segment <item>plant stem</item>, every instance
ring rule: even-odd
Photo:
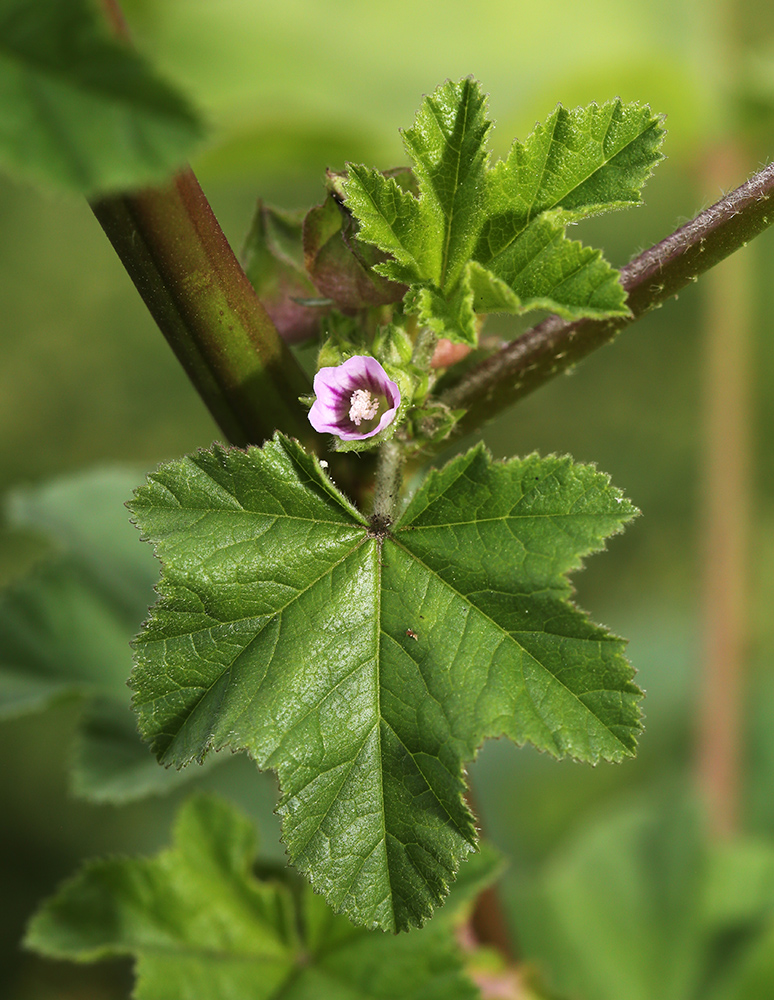
[[[420,328],[414,342],[414,348],[411,361],[415,365],[420,368],[425,370],[429,369],[438,341],[437,334],[429,327],[425,326]]]
[[[392,522],[402,487],[405,457],[403,448],[396,441],[389,441],[382,444],[379,450],[373,506],[373,520],[381,527],[386,527]]]
[[[739,834],[743,781],[744,705],[748,652],[749,549],[752,483],[750,455],[753,315],[753,294],[750,253],[739,253],[712,272],[703,291],[704,373],[704,440],[702,504],[703,650],[697,716],[696,760],[698,785],[705,805],[709,833],[719,840]],[[712,105],[726,111],[728,138],[709,151],[704,172],[707,190],[717,190],[743,171],[749,155],[735,135],[733,89],[742,65],[743,49],[740,38],[738,0],[712,0],[701,11],[707,21],[705,67],[711,66],[718,95]]]
[[[774,168],[772,164],[661,242],[638,256],[621,270],[621,283],[628,292],[629,317],[568,322],[554,316],[537,325],[466,373],[459,383],[442,394],[440,400],[453,409],[466,407],[468,411],[458,426],[464,432],[470,432],[528,393],[572,366],[592,351],[611,341],[626,326],[677,293],[683,287],[759,234],[774,222]]]
[[[737,832],[741,789],[741,750],[743,727],[743,697],[747,639],[747,546],[750,506],[749,433],[749,378],[750,328],[749,261],[740,253],[713,272],[707,284],[705,306],[706,363],[704,377],[705,417],[703,513],[703,665],[698,713],[697,765],[699,783],[707,809],[710,830],[716,837],[728,837]]]
[[[704,647],[701,695],[698,712],[697,764],[699,785],[706,804],[710,831],[717,838],[727,838],[738,832],[742,780],[743,700],[748,635],[747,614],[748,545],[750,512],[750,345],[752,331],[750,259],[747,254],[737,254],[711,274],[705,290],[704,317],[706,362],[704,375],[705,419],[703,550],[704,603],[703,624]],[[717,187],[743,159],[743,151],[730,142],[710,154],[707,170],[707,186]]]
[[[311,443],[313,435],[297,396],[310,392],[309,383],[263,307],[229,245],[191,169],[186,169],[164,186],[100,199],[91,206],[148,308],[208,408],[229,441],[240,446],[260,442],[278,429]],[[102,7],[112,32],[128,43],[129,32],[118,0],[102,0]]]
[[[508,922],[497,885],[491,885],[478,894],[469,919],[469,929],[476,943],[495,949],[510,967],[516,959],[514,936]],[[485,836],[485,824],[470,777],[465,798],[471,811],[476,818],[480,837]]]
[[[278,428],[301,439],[311,440],[311,431],[297,397],[309,391],[308,382],[262,306],[226,240],[193,173],[189,169],[162,187],[106,198],[91,206],[153,317],[228,440],[240,446],[263,441]]]
[[[101,0],[103,9],[107,20],[112,30],[117,36],[125,41],[129,41],[130,37],[129,29],[122,10],[117,0]]]

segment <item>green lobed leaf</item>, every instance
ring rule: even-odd
[[[203,127],[184,97],[157,77],[145,61],[109,35],[105,18],[93,0],[0,0],[0,105],[3,109],[0,127],[0,166],[18,177],[91,195],[133,187],[162,179],[185,160],[202,137]]]
[[[366,167],[351,166],[345,188],[347,204],[361,224],[361,236],[395,258],[375,268],[384,275],[412,286],[406,303],[425,323],[449,339],[476,345],[474,314],[496,311],[521,313],[539,307],[572,319],[621,315],[628,311],[617,273],[594,251],[564,237],[566,224],[591,215],[640,203],[639,191],[659,159],[663,128],[647,107],[615,101],[568,111],[560,106],[524,143],[515,142],[507,159],[489,168],[485,140],[491,124],[485,117],[485,101],[477,82],[469,78],[455,83],[447,82],[423,102],[413,127],[404,133],[404,142],[420,186],[418,198]]]
[[[492,124],[485,118],[485,99],[477,83],[468,78],[457,84],[447,81],[422,103],[413,126],[403,133],[404,146],[412,160],[421,192],[429,194],[424,206],[425,221],[433,216],[442,238],[432,248],[439,254],[438,267],[431,279],[442,288],[454,287],[457,279],[471,255],[482,207],[488,154],[483,145]]]
[[[151,859],[113,859],[89,863],[38,911],[29,925],[25,946],[50,957],[87,961],[128,954],[137,957],[136,1000],[181,1000],[200,995],[205,982],[207,1000],[249,997],[253,1000],[388,1000],[473,1000],[479,993],[465,976],[450,926],[442,921],[419,933],[399,937],[368,933],[336,915],[306,887],[296,898],[284,883],[256,880],[251,871],[256,846],[252,824],[223,801],[199,795],[182,806],[175,827],[173,846]]]
[[[624,644],[571,604],[567,575],[636,512],[596,469],[553,456],[495,463],[481,446],[429,475],[397,522],[387,530],[362,518],[298,444],[279,436],[264,446],[245,451],[215,447],[159,468],[129,506],[145,536],[154,542],[163,568],[158,602],[136,643],[135,698],[141,728],[163,763],[182,766],[218,747],[246,748],[261,767],[278,771],[284,836],[291,858],[334,907],[364,925],[398,930],[423,921],[446,894],[460,863],[477,844],[473,819],[464,802],[463,766],[487,737],[501,736],[587,761],[618,760],[633,753],[639,725],[638,692],[623,654]]]

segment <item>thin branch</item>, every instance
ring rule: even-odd
[[[458,426],[464,432],[470,432],[528,393],[572,366],[594,350],[613,340],[622,329],[675,294],[697,277],[747,243],[774,222],[774,164],[770,166],[655,246],[641,254],[621,270],[621,281],[627,292],[631,316],[609,320],[584,320],[571,323],[554,316],[537,325],[466,373],[459,383],[442,394],[440,400],[452,409],[466,408],[468,412]]]

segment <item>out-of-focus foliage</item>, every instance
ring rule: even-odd
[[[655,994],[667,1000],[761,1000],[772,991],[774,924],[774,844],[749,837],[719,844],[709,840],[696,803],[687,787],[666,787],[654,793],[626,798],[618,808],[607,808],[546,866],[523,901],[525,912],[523,943],[527,952],[552,971],[551,978],[563,995],[606,1000],[650,1000]],[[610,889],[614,884],[618,894],[613,904]]]
[[[232,1000],[236,995],[262,1000],[337,1000],[344,995],[350,1000],[476,1000],[477,990],[463,972],[462,957],[452,934],[451,914],[412,935],[372,934],[333,913],[308,886],[300,890],[282,878],[254,878],[255,831],[251,822],[227,804],[212,797],[197,796],[183,806],[176,821],[173,846],[154,858],[93,860],[42,907],[31,923],[26,945],[46,955],[91,961],[122,954],[137,955],[137,1000],[186,1000],[204,987],[210,1000]],[[497,869],[497,858],[489,852],[477,867],[472,880],[483,888]]]
[[[142,59],[125,44],[113,38],[100,10],[92,0],[1,0],[0,5],[0,97],[3,123],[0,129],[0,165],[20,180],[31,180],[89,195],[139,186],[163,179],[187,157],[203,137],[203,126],[185,98],[161,80]]]
[[[759,0],[730,4],[741,42],[728,89],[738,96],[713,120],[726,68],[717,51],[716,5],[687,0],[595,0],[572,7],[561,1],[415,4],[409,23],[390,8],[344,0],[328,6],[308,0],[279,5],[266,0],[123,0],[138,47],[207,111],[216,140],[194,163],[233,245],[241,246],[257,196],[294,210],[320,202],[324,171],[354,160],[386,168],[406,162],[396,131],[440,80],[475,74],[492,97],[493,147],[502,156],[514,134],[522,138],[561,101],[567,107],[614,98],[646,102],[668,113],[667,161],[648,185],[644,209],[584,223],[576,233],[619,266],[721,194],[698,180],[708,142],[722,129],[747,146],[748,170],[771,159],[774,7]],[[628,654],[646,691],[646,730],[636,762],[590,769],[496,742],[486,747],[470,770],[485,828],[513,859],[503,888],[513,928],[541,965],[552,961],[530,937],[532,880],[561,867],[577,835],[621,795],[689,765],[695,700],[689,693],[699,659],[697,565],[701,406],[699,383],[701,283],[628,331],[612,348],[596,353],[570,377],[550,384],[488,429],[486,438],[497,455],[558,451],[603,467],[646,514],[577,580],[580,601],[630,642]],[[0,190],[0,346],[0,480],[4,486],[119,459],[144,467],[209,444],[218,433],[158,333],[85,205],[67,198],[53,201],[4,182]],[[84,855],[155,852],[166,840],[175,797],[120,810],[95,809],[66,797],[66,753],[75,726],[75,706],[63,704],[45,714],[4,724],[0,732],[0,789],[6,821],[0,831],[3,854],[2,992],[14,1000],[69,1000],[89,990],[94,998],[125,998],[130,988],[119,970],[116,982],[16,954],[25,918]],[[774,304],[774,234],[768,233],[745,251],[756,277],[755,405],[757,474],[756,613],[750,698],[754,711],[745,806],[749,826],[764,837],[774,834],[771,784],[774,771],[771,613],[774,554],[771,507],[774,492],[774,343],[769,330]],[[261,828],[276,860],[284,858],[271,817],[275,789],[243,757],[216,771],[220,790],[261,814]],[[0,574],[15,577],[38,553],[31,537],[4,533],[0,542]],[[758,955],[749,954],[750,981],[772,952],[763,938]],[[490,323],[488,335],[513,336],[514,322]],[[733,1000],[759,1000],[752,988]],[[550,58],[535,39],[550,39]]]
[[[137,471],[112,468],[91,471],[33,489],[18,489],[8,497],[7,516],[13,528],[33,530],[49,542],[53,551],[30,572],[0,592],[0,719],[26,716],[69,698],[83,699],[84,711],[72,765],[72,785],[75,793],[93,801],[120,803],[142,796],[171,790],[180,779],[177,772],[160,768],[140,739],[128,703],[127,680],[132,660],[129,644],[147,612],[157,575],[155,562],[137,541],[137,532],[130,523],[124,505],[137,481]]]

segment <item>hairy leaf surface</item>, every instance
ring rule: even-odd
[[[422,322],[449,339],[476,344],[475,313],[550,310],[571,319],[620,315],[628,312],[617,272],[597,252],[565,237],[566,224],[590,215],[640,203],[639,191],[659,159],[663,130],[649,108],[616,100],[571,111],[560,107],[522,143],[516,140],[507,159],[489,167],[485,140],[491,124],[485,115],[485,99],[477,82],[469,78],[453,83],[449,81],[424,100],[413,126],[402,136],[419,184],[418,198],[375,170],[352,165],[345,186],[347,204],[360,223],[360,236],[394,257],[376,268],[381,274],[412,287],[406,303]]]
[[[332,904],[357,922],[392,929],[421,923],[444,897],[461,861],[476,843],[473,819],[464,803],[463,767],[486,737],[505,735],[548,751],[589,761],[618,760],[632,753],[639,722],[636,687],[620,641],[571,604],[567,576],[635,511],[597,470],[554,456],[495,463],[481,446],[429,475],[397,522],[387,530],[371,524],[339,493],[316,462],[295,443],[279,436],[259,450],[212,448],[160,468],[129,506],[164,565],[158,603],[136,643],[135,700],[141,728],[164,763],[180,767],[219,747],[246,748],[259,764],[279,773],[284,835],[291,857]]]
[[[186,159],[202,136],[202,125],[183,97],[161,80],[141,58],[111,36],[96,3],[85,0],[0,0],[0,165],[17,176],[91,195],[142,185],[162,178]]]
[[[204,982],[207,1000],[230,1000],[237,996],[254,1000],[366,1000],[473,1000],[479,993],[465,975],[449,923],[437,921],[420,933],[398,936],[371,934],[336,915],[307,887],[297,898],[283,882],[256,879],[251,872],[255,849],[253,825],[231,807],[212,797],[197,796],[181,807],[172,847],[151,859],[114,859],[91,862],[33,917],[25,944],[51,957],[91,961],[124,954],[137,956],[137,1000],[182,1000],[201,995]]]

